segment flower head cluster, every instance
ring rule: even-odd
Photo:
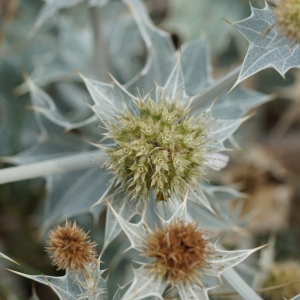
[[[147,262],[142,264],[142,266],[134,271],[134,278],[131,285],[123,296],[122,300],[143,299],[146,295],[160,297],[169,284],[177,288],[181,299],[196,299],[195,294],[201,299],[208,299],[208,290],[214,287],[214,285],[219,283],[220,275],[229,268],[233,267],[242,261],[255,251],[259,249],[230,251],[218,249],[207,237],[206,232],[200,227],[199,223],[188,221],[186,208],[187,200],[187,195],[184,200],[170,219],[166,221],[161,218],[161,227],[156,227],[155,230],[150,229],[143,217],[138,224],[130,223],[120,216],[114,209],[108,201],[108,204],[131,243],[131,247],[140,252],[140,255],[147,258]]]
[[[292,283],[296,281],[300,280],[300,263],[293,261],[286,261],[288,262],[274,263],[263,283],[263,287],[267,288],[287,283]],[[263,293],[269,299],[276,300],[280,300],[284,298],[288,299],[292,298],[300,293],[300,283],[288,285],[280,289],[270,290]]]
[[[93,262],[97,262],[95,255],[95,246],[97,245],[89,240],[89,236],[81,227],[77,226],[75,222],[71,225],[67,220],[64,227],[58,226],[50,232],[47,242],[46,251],[49,253],[54,265],[58,266],[58,270],[63,269],[63,270],[68,269],[77,274],[80,271],[85,272],[86,266]]]
[[[275,11],[277,18],[277,24],[282,34],[283,34],[289,39],[295,43],[299,44],[300,42],[300,0],[281,0],[276,3],[276,6]]]
[[[210,264],[206,261],[212,255],[212,248],[209,241],[205,236],[204,231],[199,228],[197,223],[187,223],[183,221],[177,221],[164,226],[163,228],[156,228],[156,231],[148,236],[146,247],[143,255],[153,259],[153,261],[150,265],[151,272],[161,277],[165,277],[171,284],[175,285],[181,282],[188,283],[195,281],[197,282],[197,278],[202,275],[201,270],[210,268]]]
[[[149,198],[150,189],[154,189],[157,201],[166,201],[176,195],[183,196],[189,185],[196,186],[198,178],[203,176],[203,167],[205,160],[204,156],[205,150],[204,146],[206,138],[205,127],[204,123],[199,118],[189,117],[189,108],[178,101],[170,101],[163,99],[156,103],[149,97],[146,101],[140,100],[135,104],[138,111],[135,115],[128,109],[121,113],[121,116],[117,118],[118,122],[111,125],[108,136],[117,142],[117,148],[111,148],[107,150],[110,157],[109,167],[115,175],[115,179],[126,187],[128,195],[133,198],[137,197],[145,200]]]

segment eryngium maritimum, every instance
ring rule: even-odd
[[[224,150],[223,141],[233,133],[244,119],[228,120],[215,120],[212,115],[213,102],[200,108],[196,109],[192,106],[196,96],[187,96],[183,87],[184,82],[179,58],[163,87],[153,83],[155,89],[142,96],[139,92],[137,97],[130,93],[113,78],[114,86],[91,80],[81,75],[85,82],[94,100],[100,103],[91,107],[101,120],[107,130],[104,137],[110,141],[109,147],[103,143],[93,144],[106,152],[108,159],[104,166],[108,167],[114,175],[114,183],[126,193],[128,199],[140,199],[145,200],[149,199],[150,191],[154,191],[157,201],[165,201],[176,196],[182,198],[186,191],[198,187],[200,181],[204,176],[206,165],[216,169],[224,167],[227,163],[228,157],[215,152]]]
[[[86,267],[93,262],[97,262],[95,257],[96,253],[95,249],[96,245],[95,243],[89,240],[89,235],[80,227],[75,224],[74,222],[72,226],[67,220],[65,226],[57,226],[54,230],[50,231],[49,236],[47,242],[46,251],[49,253],[54,265],[58,266],[58,270],[62,269],[64,270],[68,269],[76,274],[81,271],[85,274]]]
[[[142,267],[134,270],[134,278],[131,285],[121,299],[123,300],[140,299],[151,296],[155,296],[160,299],[164,291],[169,284],[177,288],[181,299],[199,299],[208,300],[208,290],[219,284],[220,275],[228,269],[238,264],[259,248],[249,250],[227,251],[219,249],[208,239],[205,231],[201,228],[199,223],[191,222],[187,220],[186,202],[187,196],[172,217],[167,221],[161,219],[161,227],[157,227],[154,231],[149,228],[144,218],[137,224],[130,223],[121,217],[108,202],[109,207],[115,215],[121,227],[128,237],[131,243],[131,247],[139,251],[141,256],[147,257],[147,263],[142,263]],[[211,286],[206,286],[204,282],[210,282]],[[212,277],[216,277],[214,281]]]
[[[279,285],[291,283],[295,282],[300,280],[300,266],[299,262],[295,261],[287,261],[285,262],[274,263],[271,267],[263,282],[262,287],[268,288]],[[300,293],[300,282],[294,284],[288,285],[280,289],[270,290],[264,292],[264,296],[268,299],[276,300],[280,300],[284,298],[288,299],[292,298]]]
[[[193,281],[197,281],[198,276],[201,276],[201,270],[210,268],[208,261],[212,252],[213,248],[208,240],[204,231],[200,229],[198,223],[189,223],[179,220],[160,228],[156,228],[155,232],[149,234],[145,247],[145,251],[143,255],[153,260],[149,267],[151,273],[157,274],[159,276],[164,277],[173,285],[183,282],[188,284]]]
[[[114,174],[117,182],[121,182],[126,189],[129,197],[140,198],[144,200],[149,199],[151,187],[154,190],[157,201],[167,201],[168,198],[172,198],[176,195],[182,197],[189,186],[197,186],[197,179],[203,177],[203,166],[205,162],[205,157],[204,159],[206,135],[205,125],[200,118],[189,117],[189,109],[187,105],[181,104],[178,100],[170,101],[166,99],[160,99],[155,103],[150,97],[144,101],[140,99],[135,104],[137,108],[137,114],[135,115],[128,109],[122,112],[120,116],[116,116],[117,122],[111,124],[108,137],[117,142],[117,146],[108,149],[107,152],[111,161],[107,164]]]
[[[276,2],[276,6],[275,11],[277,18],[277,24],[281,33],[285,35],[285,36],[296,44],[300,44],[300,0],[281,0]]]

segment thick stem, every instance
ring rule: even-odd
[[[90,7],[89,9],[90,13],[92,29],[93,31],[94,53],[94,61],[99,71],[107,69],[107,52],[106,45],[104,41],[103,32],[101,26],[101,11],[99,8],[95,7]]]
[[[201,94],[193,98],[193,109],[198,109],[200,108],[208,105],[217,97],[227,88],[232,87],[238,78],[242,65],[240,65],[226,75],[213,83]]]
[[[226,270],[222,275],[222,276],[243,298],[243,299],[248,300],[264,300],[247,284],[233,268],[230,269]]]
[[[93,151],[77,154],[59,158],[53,159],[47,161],[35,163],[13,167],[0,170],[0,184],[35,178],[42,177],[53,174],[66,172],[86,168],[90,166],[101,165],[106,161],[105,155],[101,151]]]

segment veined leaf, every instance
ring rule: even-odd
[[[109,203],[107,210],[106,220],[105,233],[105,241],[103,247],[103,252],[113,239],[121,232],[122,228],[116,216],[116,212],[121,217],[126,220],[130,220],[133,216],[137,214],[138,210],[137,207],[137,203],[134,201],[126,201],[125,197],[123,192],[115,189],[112,189],[109,194],[107,198],[107,202]]]
[[[159,279],[155,274],[149,274],[149,270],[143,266],[138,269],[134,269],[134,278],[130,286],[124,294],[120,300],[140,300],[150,296],[154,296],[159,299],[163,300],[162,295],[167,286],[167,282],[163,278]]]
[[[251,13],[250,17],[232,24],[239,32],[245,36],[249,43],[249,48],[243,63],[242,69],[234,86],[235,86],[252,75],[266,68],[272,67],[278,71],[283,77],[288,70],[292,68],[300,68],[300,56],[299,45],[295,44],[280,33],[276,24],[276,18],[266,1],[266,6],[262,9],[258,9],[251,6]]]
[[[70,8],[81,3],[85,1],[83,0],[46,0],[46,2],[40,11],[38,16],[37,17],[36,21],[35,26],[36,29],[42,25],[46,20],[50,18],[54,15],[61,9],[66,8]],[[109,0],[89,0],[88,3],[91,6],[97,6],[101,7],[108,3]]]
[[[182,299],[186,299],[205,300],[209,300],[208,294],[208,290],[210,290],[206,288],[202,288],[198,285],[194,284],[189,285],[185,285],[182,283],[181,283],[177,285],[177,287],[178,291],[181,298]]]
[[[65,275],[61,277],[57,277],[40,275],[29,275],[22,273],[10,270],[11,271],[21,276],[31,279],[35,281],[49,286],[57,295],[61,300],[76,300],[80,299],[99,300],[107,300],[107,297],[105,289],[106,287],[106,281],[101,276],[104,271],[99,269],[99,266],[94,266],[90,266],[89,271],[94,282],[94,286],[89,290],[81,284],[86,282],[80,271],[78,277],[73,273],[71,271],[67,270]]]

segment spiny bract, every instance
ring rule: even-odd
[[[281,33],[285,35],[289,39],[298,45],[300,42],[300,0],[281,0],[276,2],[276,6],[275,11],[277,18],[277,24]]]
[[[189,117],[189,106],[180,104],[178,100],[170,101],[162,99],[156,103],[149,97],[146,101],[140,100],[135,104],[138,109],[137,115],[132,114],[130,110],[126,109],[117,119],[117,123],[111,124],[108,136],[117,142],[117,148],[108,148],[108,153],[110,157],[109,167],[115,175],[115,179],[126,187],[128,195],[133,198],[139,198],[145,200],[149,198],[150,189],[154,189],[157,201],[166,201],[171,197],[177,195],[182,197],[190,185],[197,186],[197,179],[202,177],[204,172],[203,167],[205,160],[203,156],[205,152],[204,146],[206,139],[206,132],[205,125],[200,118]]]

